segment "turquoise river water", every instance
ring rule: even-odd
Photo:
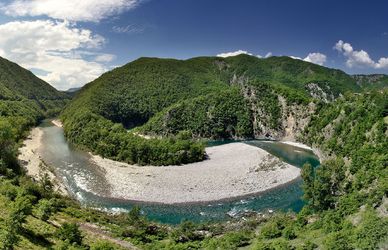
[[[44,132],[42,140],[43,148],[41,151],[44,161],[54,168],[58,176],[65,184],[73,196],[77,199],[84,205],[112,212],[127,211],[136,204],[125,200],[115,199],[106,197],[109,186],[106,181],[103,173],[100,168],[91,162],[89,154],[74,148],[64,139],[63,129],[52,125],[47,121],[39,125]],[[266,192],[242,198],[226,200],[216,202],[204,203],[171,205],[138,203],[143,211],[149,219],[161,222],[174,224],[179,223],[183,220],[202,221],[217,221],[224,220],[242,213],[246,211],[252,211],[265,212],[269,210],[289,210],[298,211],[303,207],[301,183],[303,180],[299,179],[283,186],[270,190]],[[282,160],[297,167],[301,167],[306,163],[310,163],[315,167],[319,165],[319,159],[310,151],[278,142],[258,140],[244,141],[250,145],[257,146],[278,157]]]

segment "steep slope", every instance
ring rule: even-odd
[[[225,60],[230,66],[234,79],[249,78],[257,79],[261,81],[282,87],[287,87],[300,90],[314,97],[315,93],[315,88],[322,92],[323,91],[327,96],[331,96],[331,100],[348,91],[356,92],[361,91],[361,88],[357,85],[352,77],[340,70],[327,68],[325,67],[288,57],[272,57],[265,59],[259,59],[255,57],[244,55],[234,57],[230,57]]]
[[[359,95],[351,94],[339,99],[334,103],[324,106],[313,116],[311,121],[305,131],[305,142],[320,150],[321,159],[327,160],[315,177],[317,179],[312,196],[317,195],[313,205],[321,209],[338,208],[350,210],[346,212],[353,212],[363,204],[380,204],[387,191],[387,183],[388,171],[387,167],[388,157],[387,153],[388,145],[388,91],[372,92]]]
[[[74,143],[113,158],[130,162],[141,163],[150,162],[145,159],[139,161],[133,154],[125,153],[127,146],[116,146],[106,137],[119,132],[121,139],[126,132],[124,128],[129,129],[143,125],[132,132],[161,136],[178,136],[181,131],[186,131],[185,138],[189,138],[191,133],[194,138],[243,138],[262,137],[295,139],[307,124],[310,113],[314,111],[314,104],[306,105],[316,100],[331,101],[348,91],[354,92],[361,91],[355,80],[343,72],[286,57],[273,57],[265,59],[244,55],[229,58],[207,57],[199,57],[183,61],[171,59],[142,58],[107,73],[84,87],[67,107],[62,116],[64,123],[66,136]],[[93,125],[86,126],[85,120],[105,124],[92,132]],[[202,159],[196,155],[192,160]],[[123,126],[116,125],[113,130],[114,122]]]
[[[29,71],[12,62],[0,57],[0,120],[9,123],[12,128],[13,126],[13,133],[19,138],[28,127],[34,125],[41,119],[47,116],[58,114],[69,99],[67,95],[58,91],[47,83],[35,76]]]
[[[330,69],[317,65],[285,57],[273,57],[265,59],[244,55],[229,58],[203,57],[195,58],[184,61],[171,59],[141,58],[122,67],[116,69],[103,75],[83,88],[78,96],[69,106],[68,110],[83,106],[115,122],[119,122],[129,127],[145,123],[151,117],[156,113],[178,101],[228,89],[234,83],[242,83],[252,80],[256,80],[279,87],[279,91],[285,89],[296,92],[303,98],[308,98],[310,92],[307,84],[312,83],[322,86],[323,90],[328,90],[327,94],[335,97],[348,91],[360,91],[361,89],[352,78],[341,71]]]
[[[29,99],[36,100],[55,100],[62,99],[66,97],[66,95],[58,91],[53,87],[37,77],[32,73],[16,64],[5,59],[0,57],[0,99],[12,99],[16,100],[22,97]]]

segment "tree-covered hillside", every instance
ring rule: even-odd
[[[298,91],[307,98],[310,92],[307,83],[315,83],[323,88],[327,93],[336,96],[347,91],[361,91],[353,78],[341,71],[327,68],[287,57],[273,57],[265,59],[244,55],[226,58],[210,57],[200,57],[183,61],[172,59],[142,58],[104,74],[99,78],[85,86],[77,97],[66,110],[83,106],[115,122],[119,122],[128,128],[144,123],[156,113],[178,101],[204,95],[226,89],[231,85],[251,80],[255,80],[277,86],[285,91],[289,88]]]
[[[0,57],[0,100],[6,99],[13,100],[17,100],[22,98],[26,98],[32,100],[57,100],[67,98],[67,95],[58,91],[53,87],[37,77],[31,72],[21,67],[15,63],[11,62],[6,59]]]
[[[69,98],[67,95],[58,91],[50,85],[37,77],[31,72],[8,60],[0,57],[0,117],[12,117],[12,119],[23,119],[30,125],[34,123],[45,116],[59,113]]]
[[[29,71],[12,62],[0,57],[0,146],[0,165],[3,169],[5,165],[18,172],[17,165],[15,158],[16,148],[16,142],[21,139],[30,127],[37,124],[43,118],[51,115],[58,114],[67,102],[69,98],[64,94],[58,91],[47,83],[38,78]],[[1,174],[6,170],[2,169]]]
[[[166,80],[169,89],[159,88],[165,69],[157,59],[142,59],[136,67],[127,70],[140,75],[142,67],[158,68],[155,74],[147,75],[147,81],[141,81],[138,75],[137,90],[131,90],[124,79],[133,79],[127,75],[104,82],[111,77],[109,73],[85,87],[63,114],[68,138],[77,144],[87,147],[104,156],[141,164],[174,164],[199,160],[192,157],[203,156],[203,145],[195,141],[190,141],[190,137],[211,137],[220,138],[256,136],[265,133],[280,137],[287,136],[286,129],[298,134],[298,139],[314,147],[321,156],[322,164],[315,171],[307,164],[302,173],[306,205],[299,214],[285,213],[248,215],[243,218],[228,222],[196,224],[186,221],[176,226],[163,225],[146,219],[138,207],[127,213],[112,215],[81,207],[74,201],[53,192],[53,185],[46,176],[35,182],[25,175],[16,160],[18,144],[24,133],[51,109],[42,102],[52,103],[53,107],[59,109],[63,100],[58,98],[59,106],[49,97],[43,95],[36,99],[31,99],[11,87],[7,87],[17,98],[0,99],[0,134],[0,249],[129,249],[241,249],[386,249],[388,245],[387,193],[388,105],[388,90],[371,91],[364,93],[351,93],[340,92],[343,96],[330,103],[317,100],[308,95],[306,89],[281,83],[264,82],[257,78],[252,79],[239,75],[229,68],[226,72],[209,71],[208,64],[214,59],[201,58],[188,60],[190,65],[197,60],[203,64],[181,68],[182,61],[168,60],[168,65],[187,77],[183,85],[174,87],[175,82]],[[147,132],[163,135],[163,139],[145,139],[135,134]],[[114,102],[121,92],[141,98],[139,103],[129,95],[121,97],[120,102]],[[116,105],[116,109],[109,113],[109,103],[100,103],[99,97]],[[169,90],[174,98],[163,98],[158,91],[167,94]],[[216,68],[225,67],[224,63],[217,61]],[[144,125],[133,130],[126,130],[135,125]],[[117,70],[126,72],[125,67],[132,68],[131,64]],[[111,86],[116,80],[119,87]],[[138,114],[132,122],[132,114]],[[43,88],[51,89],[43,83]],[[191,68],[197,69],[191,74]],[[154,83],[148,87],[148,81]],[[190,91],[186,91],[186,83]]]
[[[201,137],[218,139],[263,137],[276,138],[288,137],[293,138],[300,133],[308,121],[308,115],[315,107],[306,105],[316,100],[331,101],[348,91],[353,92],[362,91],[353,78],[341,71],[285,57],[273,57],[265,59],[244,55],[227,58],[209,57],[200,57],[182,61],[172,59],[142,58],[106,73],[83,88],[66,108],[62,116],[64,123],[65,133],[69,140],[82,147],[87,148],[97,153],[110,152],[104,156],[133,163],[146,163],[167,164],[178,161],[136,159],[137,152],[147,151],[151,147],[146,139],[125,134],[124,128],[129,129],[147,124],[143,127],[128,133],[139,133],[159,136],[176,137],[182,130],[196,138]],[[179,151],[192,149],[173,146],[165,142],[156,144],[164,146],[159,150],[175,154]],[[100,125],[98,129],[93,124],[89,126],[80,118],[94,116],[93,122]],[[115,138],[123,138],[128,143],[114,144],[108,135],[116,134]],[[193,155],[192,162],[203,158],[196,154],[202,151],[194,150],[197,152],[187,152],[187,155]],[[290,116],[293,118],[288,123],[284,121]],[[92,132],[89,127],[95,128]],[[165,140],[161,138],[154,140]]]

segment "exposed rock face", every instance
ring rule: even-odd
[[[333,101],[334,101],[335,97],[330,89],[330,86],[326,85],[322,88],[316,83],[308,83],[306,86],[306,88],[309,92],[312,97],[320,100],[326,103]]]
[[[369,75],[354,75],[352,76],[356,81],[359,86],[361,86],[365,83],[372,84],[377,82],[383,79],[386,75],[380,74],[373,74]]]
[[[230,84],[232,84],[243,85],[249,81],[249,77],[243,76],[245,75],[238,76],[235,74],[233,74],[233,76],[231,80],[230,79]]]
[[[310,119],[316,108],[315,104],[311,102],[307,105],[295,105],[297,104],[288,105],[286,99],[279,94],[278,99],[281,105],[282,115],[282,126],[283,134],[281,139],[295,141],[301,136],[301,134],[310,121]]]
[[[251,107],[253,128],[255,138],[265,138],[281,140],[280,139],[295,141],[301,134],[304,129],[308,124],[311,116],[315,111],[315,103],[309,103],[308,105],[298,104],[289,104],[284,97],[275,93],[272,108],[268,108],[268,101],[264,102],[260,102],[260,95],[255,88],[249,85],[242,85],[242,93],[247,100]]]

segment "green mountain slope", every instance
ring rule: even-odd
[[[82,89],[80,94],[70,106],[69,110],[73,106],[77,107],[82,105],[113,121],[122,123],[129,127],[142,124],[156,113],[178,101],[226,89],[233,84],[254,80],[279,86],[283,89],[288,88],[299,90],[302,95],[309,97],[309,90],[308,83],[315,83],[323,88],[323,91],[327,90],[329,95],[337,96],[348,91],[360,91],[361,89],[352,78],[341,71],[330,69],[317,65],[285,57],[273,57],[265,59],[244,55],[227,58],[205,57],[194,58],[184,61],[170,59],[142,58],[105,74]]]
[[[63,99],[66,95],[58,91],[53,87],[37,77],[33,73],[6,59],[0,57],[0,99],[17,99],[23,97],[28,99],[47,100],[52,100]]]
[[[341,71],[330,69],[317,65],[285,57],[273,57],[265,59],[244,55],[234,57],[227,58],[209,57],[201,57],[185,60],[142,58],[104,74],[99,78],[85,86],[67,107],[62,116],[64,122],[66,136],[74,143],[113,158],[133,163],[139,163],[135,153],[129,153],[126,145],[117,146],[107,139],[106,134],[119,133],[119,138],[126,134],[125,130],[143,125],[132,132],[152,135],[177,136],[180,131],[187,131],[195,138],[244,138],[261,137],[280,138],[287,137],[296,138],[308,121],[308,114],[313,111],[315,105],[305,105],[316,100],[331,101],[348,91],[355,92],[362,91],[353,78]],[[97,129],[91,125],[88,131],[85,120],[101,121],[101,128]],[[113,123],[121,124],[121,128],[118,124],[113,130]],[[198,155],[191,160],[202,159]],[[157,161],[153,163],[164,164],[168,163]],[[142,163],[151,162],[143,158]],[[84,119],[93,115],[94,119]],[[133,136],[127,142],[135,140]],[[291,115],[290,122],[286,121]],[[149,144],[143,140],[142,144]],[[125,139],[131,135],[125,135]]]
[[[320,157],[327,160],[315,177],[316,182],[312,184],[312,193],[310,198],[314,201],[312,206],[321,209],[344,209],[343,213],[353,213],[363,204],[375,205],[380,204],[388,189],[387,183],[388,171],[387,167],[388,157],[387,153],[388,145],[388,91],[374,92],[358,95],[352,94],[339,99],[334,103],[324,106],[313,117],[305,131],[305,141],[321,151]]]
[[[17,129],[19,122],[42,116],[49,111],[44,102],[51,103],[56,108],[55,102],[64,102],[57,91],[59,99],[43,96],[34,98],[5,85],[9,96],[0,100],[0,153],[0,249],[50,249],[121,249],[116,243],[131,242],[141,249],[386,249],[388,244],[387,194],[388,102],[388,90],[369,91],[362,93],[348,93],[361,90],[351,82],[348,88],[344,81],[343,89],[330,87],[334,92],[318,95],[319,100],[312,98],[309,89],[295,79],[291,82],[260,81],[260,77],[247,77],[247,73],[240,75],[231,62],[236,59],[198,58],[186,61],[167,60],[167,67],[163,60],[143,59],[107,74],[86,86],[63,114],[67,137],[79,145],[91,148],[97,153],[121,160],[143,164],[173,164],[198,160],[203,153],[203,146],[188,137],[224,138],[268,135],[279,138],[298,134],[298,139],[314,147],[321,157],[322,164],[315,172],[307,165],[303,168],[304,191],[307,204],[299,214],[277,212],[273,215],[251,215],[240,220],[221,223],[199,224],[185,222],[175,227],[148,221],[137,208],[127,214],[113,215],[81,207],[76,203],[53,192],[51,184],[46,181],[34,182],[16,170],[18,165],[15,160],[18,136],[15,131],[25,131],[29,126]],[[148,133],[156,135],[163,135],[163,139],[146,140],[134,133]],[[166,69],[170,78],[185,79],[178,84],[164,76]],[[327,104],[328,95],[344,95]],[[109,114],[109,103],[113,103],[115,108]],[[170,91],[172,98],[163,98]],[[128,132],[127,128],[142,125]],[[42,88],[51,89],[43,83]],[[109,102],[102,104],[100,98]],[[111,242],[100,242],[103,238]],[[122,122],[125,126],[114,122]]]
[[[69,97],[65,94],[58,91],[50,85],[37,77],[27,70],[12,62],[0,57],[0,119],[11,122],[17,134],[21,134],[27,127],[32,125],[44,117],[59,113],[62,108],[68,101]]]

